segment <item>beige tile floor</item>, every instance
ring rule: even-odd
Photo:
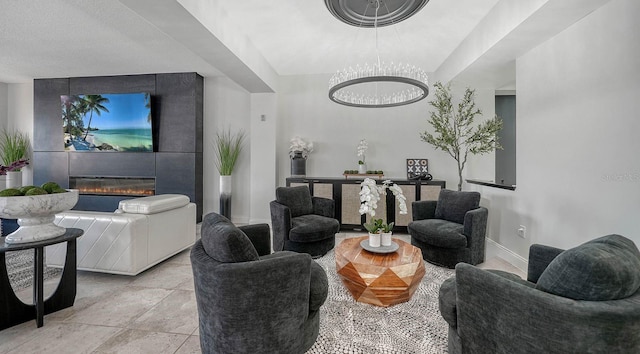
[[[43,327],[37,329],[34,320],[0,331],[0,353],[195,353],[200,353],[197,311],[188,249],[135,277],[86,272],[78,272],[76,301],[73,307],[45,316]],[[491,259],[479,266],[486,268],[506,270],[524,276],[523,272],[501,259]],[[31,301],[32,289],[24,289],[18,294],[23,301]],[[358,236],[362,233],[339,233],[336,238],[337,243],[348,237]],[[47,292],[51,292],[57,283],[57,278],[47,282]],[[408,242],[409,235],[393,235]]]

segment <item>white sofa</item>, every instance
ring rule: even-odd
[[[77,269],[81,270],[128,275],[135,275],[192,246],[196,240],[196,207],[185,195],[166,194],[121,201],[118,209],[114,213],[73,210],[56,214],[55,224],[69,228],[79,228],[84,230],[84,234],[77,240]],[[46,247],[46,265],[53,267],[63,267],[66,253],[66,244],[60,244]]]

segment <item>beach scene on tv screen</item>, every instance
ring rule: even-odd
[[[66,151],[100,151],[153,152],[153,146],[150,101],[149,93],[128,93],[126,94],[102,94],[61,96],[62,114],[64,138],[64,146]]]

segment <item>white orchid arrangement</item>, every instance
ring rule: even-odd
[[[313,151],[313,143],[306,140],[298,136],[296,136],[290,140],[289,154],[292,159],[297,151],[302,153],[302,157],[306,159],[308,157],[309,153]]]
[[[371,222],[363,224],[369,233],[386,232],[390,232],[393,228],[394,224],[393,222],[388,224],[381,219],[375,219],[377,205],[382,196],[386,196],[386,190],[389,189],[394,195],[398,203],[399,210],[399,214],[407,214],[406,198],[403,194],[402,189],[396,184],[389,180],[385,180],[381,185],[377,185],[375,180],[366,177],[361,184],[360,199],[361,203],[359,211],[361,215],[368,214],[371,216]]]
[[[366,160],[365,154],[368,148],[368,144],[366,140],[367,139],[361,139],[357,147],[357,156],[362,158],[357,162],[361,165],[365,163],[365,158]]]

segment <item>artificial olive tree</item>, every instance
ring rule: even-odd
[[[435,99],[429,103],[436,110],[431,112],[428,122],[435,130],[433,134],[427,131],[420,133],[420,139],[447,153],[457,161],[459,181],[458,190],[462,189],[462,173],[467,162],[468,154],[485,154],[501,148],[497,134],[502,128],[502,120],[497,116],[474,126],[474,117],[483,115],[481,110],[476,108],[474,100],[475,91],[467,87],[463,98],[457,105],[457,109],[454,108],[450,85],[444,85],[437,81],[434,85],[435,91]]]

